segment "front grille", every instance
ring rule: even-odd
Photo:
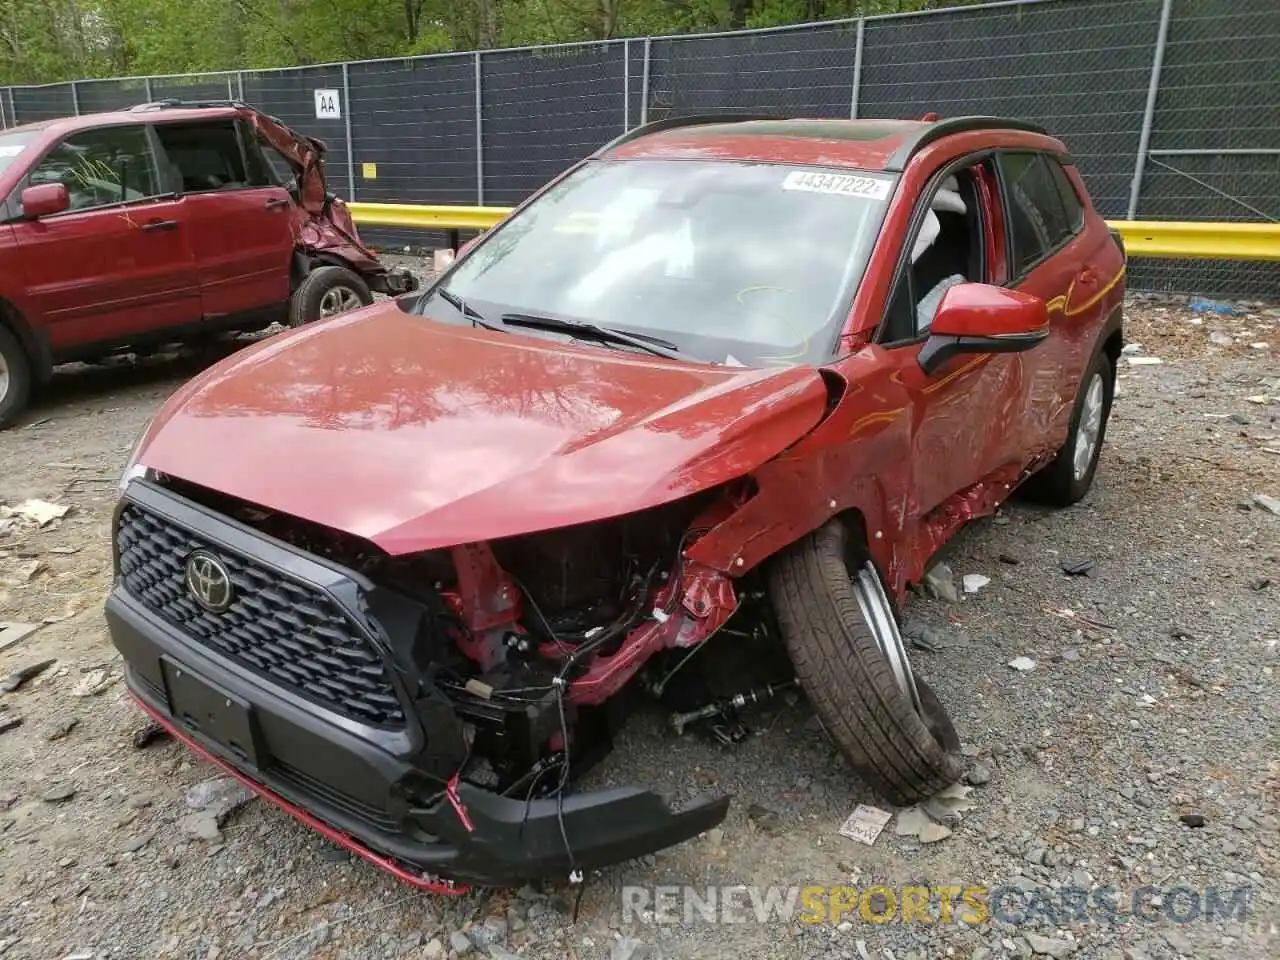
[[[121,581],[128,592],[165,620],[185,633],[188,637],[268,679],[346,717],[381,726],[403,726],[405,718],[383,660],[359,628],[324,591],[286,576],[247,557],[217,546],[192,531],[128,503],[121,511],[117,533]],[[223,562],[235,587],[235,598],[227,610],[216,614],[197,604],[186,586],[186,559],[196,549],[209,550]]]

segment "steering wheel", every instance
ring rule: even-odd
[[[776,285],[758,285],[740,289],[735,296],[735,300],[742,306],[753,311],[752,306],[747,302],[751,295],[767,292],[781,293],[786,297],[795,297],[795,291]],[[787,361],[797,359],[807,354],[812,335],[805,335],[800,345],[794,352],[782,354],[759,354],[760,359],[770,361]],[[782,329],[788,329],[794,326],[793,320],[787,315],[775,313],[766,309],[758,313],[777,322]]]

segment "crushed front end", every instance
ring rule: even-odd
[[[607,750],[640,671],[655,654],[698,646],[723,626],[738,605],[733,581],[684,558],[687,546],[723,506],[698,497],[598,523],[394,558],[365,541],[152,474],[130,480],[114,518],[115,581],[105,609],[113,641],[124,657],[128,687],[147,712],[187,743],[311,826],[411,883],[445,892],[456,884],[508,886],[619,862],[689,839],[723,821],[730,799],[722,796],[675,811],[655,792],[635,787],[573,793],[567,787]]]
[[[293,170],[294,180],[289,189],[294,200],[293,230],[302,273],[328,263],[346,266],[360,275],[371,291],[393,297],[418,290],[420,283],[408,269],[386,267],[374,250],[363,242],[346,203],[328,190],[323,160],[328,148],[323,141],[294,131],[278,119],[245,105],[240,105],[251,127]]]

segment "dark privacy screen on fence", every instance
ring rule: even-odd
[[[1024,0],[901,15],[724,34],[622,40],[273,70],[80,82],[0,90],[0,119],[5,125],[126,107],[150,99],[243,99],[330,146],[326,166],[332,189],[351,199],[385,202],[512,205],[611,138],[647,120],[722,112],[835,117],[904,117],[994,114],[1038,121],[1067,143],[1103,215],[1111,218],[1262,221],[1280,219],[1280,11],[1275,0]],[[1131,264],[1132,289],[1280,299],[1280,264],[1147,260]],[[438,245],[444,238],[420,232],[366,229],[369,238],[384,244]],[[317,117],[316,91],[335,91],[340,115]]]

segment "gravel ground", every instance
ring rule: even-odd
[[[261,801],[230,800],[223,816],[193,814],[184,797],[216,772],[169,741],[133,747],[142,716],[125,696],[100,610],[110,577],[109,523],[118,473],[139,431],[164,397],[212,358],[208,353],[64,370],[25,424],[0,435],[0,503],[40,497],[71,509],[41,529],[14,522],[0,536],[0,619],[45,623],[38,632],[0,654],[0,677],[42,659],[57,658],[46,674],[0,699],[0,714],[25,721],[0,737],[0,956],[7,960],[77,958],[264,958],[617,957],[844,957],[934,960],[941,957],[1256,958],[1280,956],[1276,883],[1280,876],[1280,518],[1252,498],[1280,493],[1280,310],[1254,307],[1244,316],[1197,315],[1173,301],[1133,300],[1127,335],[1162,364],[1126,364],[1095,490],[1075,509],[1051,513],[1017,503],[959,536],[947,555],[956,579],[982,573],[990,585],[953,602],[915,595],[906,609],[915,635],[934,648],[913,657],[951,711],[970,757],[971,805],[948,838],[924,845],[889,828],[869,847],[836,834],[855,804],[877,802],[834,751],[803,701],[793,696],[749,716],[754,736],[734,748],[667,733],[657,711],[639,714],[589,784],[648,783],[678,798],[726,790],[735,800],[722,831],[589,877],[573,921],[574,888],[526,890],[443,899],[419,894],[333,847]],[[623,885],[725,885],[978,885],[1017,891],[1000,916],[975,924],[938,922],[867,922],[856,909],[839,923],[661,923],[622,909]],[[1052,913],[1063,887],[1118,889],[1118,915]],[[1247,891],[1246,913],[1175,923],[1208,888]],[[1157,896],[1150,920],[1128,913],[1133,889]],[[1063,573],[1084,560],[1094,564],[1086,576]],[[1021,656],[1035,662],[1026,672],[1007,665]]]

